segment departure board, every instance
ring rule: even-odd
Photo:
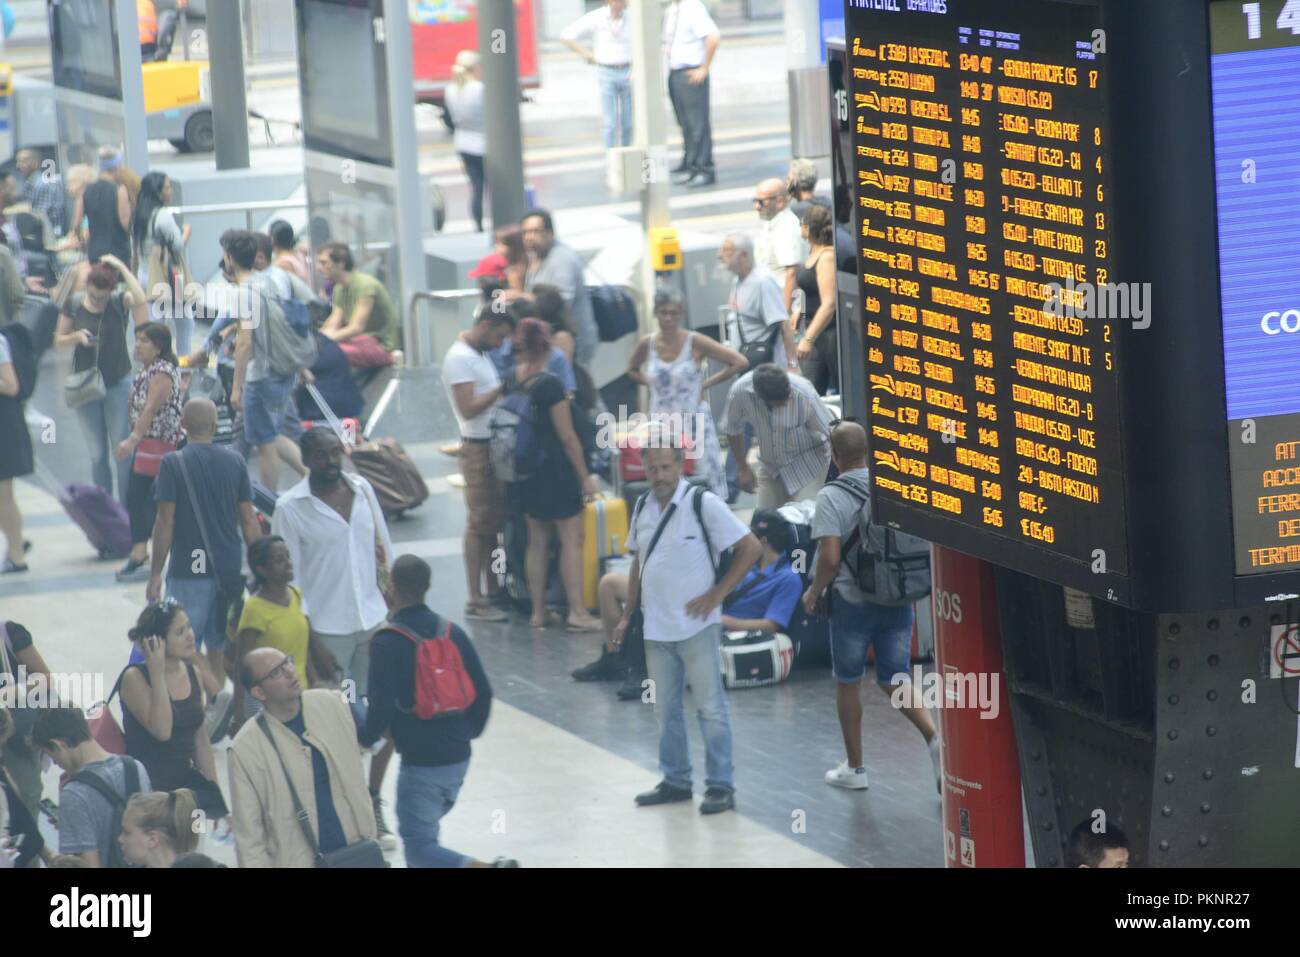
[[[1262,2],[1220,2],[1210,5],[1211,70],[1221,296],[1235,563],[1237,574],[1263,574],[1300,568],[1300,258],[1300,165],[1295,160],[1300,137],[1300,106],[1294,89],[1300,72],[1300,3]]]
[[[847,37],[854,118],[855,192],[869,401],[870,462],[877,518],[958,549],[993,557],[977,544],[995,536],[1004,555],[1009,541],[1032,551],[1021,553],[1021,567],[1045,551],[1115,581],[1128,567],[1119,404],[1119,322],[1141,322],[1143,289],[1113,283],[1104,36],[1096,3],[1011,0],[847,0]]]

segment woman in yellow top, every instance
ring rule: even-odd
[[[253,542],[248,549],[249,566],[254,576],[255,592],[246,599],[238,624],[236,661],[242,664],[245,654],[257,648],[275,648],[292,658],[297,673],[305,678],[304,687],[308,688],[327,683],[332,676],[327,650],[318,640],[314,642],[309,621],[303,610],[301,589],[289,584],[294,576],[292,560],[286,544],[280,536],[266,536]],[[253,718],[260,709],[256,698],[248,694],[237,673],[234,677],[233,721],[230,733],[232,737],[245,718]]]

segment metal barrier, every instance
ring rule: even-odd
[[[272,212],[285,209],[306,210],[308,206],[306,201],[278,200],[268,200],[239,203],[209,204],[168,207],[168,211],[177,216],[227,215],[240,212],[244,213],[247,230],[254,231],[254,213],[259,212]]]
[[[412,295],[409,308],[407,352],[409,367],[431,366],[451,345],[451,340],[460,330],[461,305],[465,300],[478,298],[481,292],[476,288],[417,292]]]

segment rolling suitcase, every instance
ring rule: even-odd
[[[130,553],[132,545],[128,514],[119,502],[96,485],[77,483],[61,486],[49,471],[38,463],[37,470],[41,480],[56,496],[61,506],[83,532],[90,543],[99,553],[101,558],[124,558]]]
[[[583,603],[589,609],[598,608],[597,586],[609,559],[622,555],[627,537],[629,508],[627,502],[621,497],[602,496],[585,506],[584,514],[583,565]]]
[[[352,449],[351,458],[357,472],[371,483],[382,510],[387,518],[417,507],[429,497],[429,490],[417,467],[401,445],[393,438],[367,442]]]

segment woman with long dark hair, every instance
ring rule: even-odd
[[[515,350],[515,369],[506,390],[528,392],[534,406],[537,438],[544,455],[538,473],[512,486],[512,492],[526,517],[528,536],[526,575],[532,610],[530,625],[540,629],[552,623],[545,607],[551,536],[558,533],[561,547],[560,567],[568,604],[568,630],[573,631],[597,631],[603,626],[584,608],[582,584],[582,539],[585,502],[593,501],[598,491],[598,481],[588,472],[582,447],[574,426],[571,401],[559,379],[547,370],[553,349],[547,325],[538,318],[526,318],[520,324]]]
[[[131,527],[133,546],[127,562],[117,574],[118,582],[147,578],[148,545],[156,515],[154,485],[164,455],[177,449],[183,436],[180,373],[169,330],[162,323],[152,322],[139,327],[135,334],[135,357],[141,366],[132,383],[128,403],[131,431],[117,447],[115,454],[118,461],[131,459],[132,465],[127,487],[127,506]]]
[[[795,353],[803,375],[814,387],[819,395],[825,395],[828,389],[839,390],[839,369],[836,321],[836,261],[834,243],[834,224],[830,210],[818,204],[812,204],[803,212],[802,232],[811,249],[808,258],[795,271],[796,294],[791,317],[791,330],[803,334]]]
[[[152,786],[160,790],[193,789],[201,808],[214,820],[229,814],[217,781],[215,761],[205,718],[204,695],[215,695],[220,689],[198,650],[188,616],[180,603],[171,598],[146,606],[128,635],[145,660],[128,665],[119,680],[126,751],[146,768]]]
[[[173,202],[173,183],[165,173],[151,172],[142,179],[140,192],[131,221],[131,244],[137,276],[152,301],[160,299],[169,304],[168,316],[174,319],[177,352],[188,356],[194,321],[184,312],[182,297],[173,295],[178,275],[184,275],[184,246],[189,242],[190,226],[179,227],[168,208]],[[150,276],[150,258],[160,246],[165,252],[163,275]],[[149,288],[152,281],[166,282],[167,290]]]

